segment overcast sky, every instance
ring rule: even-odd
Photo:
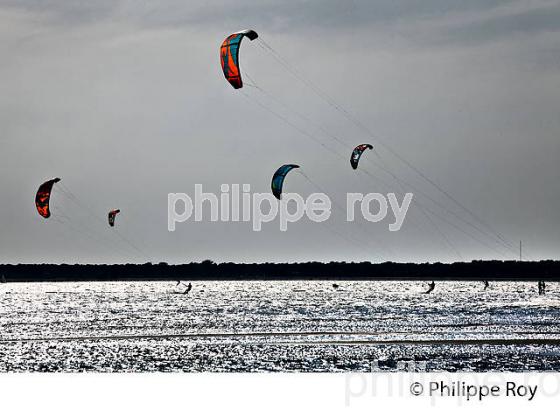
[[[218,261],[354,260],[443,261],[514,257],[521,239],[528,258],[560,258],[560,1],[473,0],[255,1],[128,1],[0,0],[0,263],[39,262],[139,262],[148,260],[175,263],[209,258]],[[275,221],[256,234],[249,223],[182,223],[175,232],[167,232],[167,193],[194,193],[194,184],[203,183],[206,191],[218,193],[222,183],[250,183],[253,192],[269,192],[271,174],[283,163],[295,163],[337,203],[344,204],[346,192],[402,192],[402,186],[377,166],[381,166],[412,186],[405,190],[416,194],[401,232],[388,232],[387,222],[348,224],[336,208],[327,224],[297,223],[281,233]],[[241,67],[267,94],[247,85],[242,92],[234,90],[223,78],[218,57],[219,45],[229,33],[251,27],[290,64],[385,143],[459,201],[463,209],[396,158],[374,138],[292,76],[258,41],[242,43]],[[34,208],[34,194],[40,183],[57,176],[85,207],[55,187],[51,204],[55,218],[43,221]],[[360,164],[380,181],[351,169],[347,160],[354,145],[371,142],[377,151]],[[306,195],[317,190],[303,175],[295,172],[287,178],[285,190]],[[121,207],[115,234],[106,224],[106,212]],[[332,134],[348,146],[333,141]],[[495,233],[506,240],[509,251]]]

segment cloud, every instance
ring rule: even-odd
[[[91,23],[105,19],[113,15],[118,8],[119,1],[104,0],[88,1],[78,0],[74,1],[54,0],[1,0],[0,7],[7,9],[13,9],[23,11],[43,19],[47,22],[55,24],[74,25]]]
[[[2,0],[0,8],[15,10],[26,13],[36,21],[44,24],[64,27],[111,23],[131,25],[147,29],[179,29],[184,28],[227,32],[247,27],[274,33],[291,33],[321,35],[333,42],[340,35],[354,35],[358,33],[370,33],[372,42],[380,43],[397,37],[401,43],[412,44],[417,47],[468,46],[487,43],[513,36],[531,36],[546,32],[560,32],[560,3],[548,0],[523,1],[515,0],[425,0],[421,1],[395,0],[303,0],[280,2],[269,0],[204,1],[196,0],[187,2],[176,0],[157,2],[121,0],[78,1],[52,0]]]
[[[482,44],[498,40],[522,36],[526,37],[551,32],[560,32],[560,3],[540,2],[523,2],[522,4],[514,3],[491,10],[473,14],[459,15],[453,18],[434,23],[430,34],[424,40],[428,43],[443,43],[457,46]],[[429,21],[426,26],[430,25]]]
[[[230,26],[241,27],[250,24],[256,28],[279,31],[292,30],[304,31],[317,29],[327,32],[335,32],[339,30],[349,30],[378,25],[384,27],[396,24],[402,26],[413,25],[423,22],[444,28],[448,20],[461,24],[461,15],[471,19],[463,27],[459,26],[439,34],[469,38],[484,39],[515,32],[530,32],[551,29],[558,30],[560,6],[557,2],[544,1],[522,2],[514,0],[425,0],[421,1],[395,0],[352,0],[348,1],[328,0],[304,0],[280,2],[268,0],[254,1],[245,0],[227,1],[186,1],[173,0],[158,2],[119,0],[78,1],[52,0],[2,0],[0,7],[18,9],[34,14],[53,24],[72,25],[90,24],[110,19],[131,22],[152,27],[209,26]]]
[[[372,247],[371,256],[338,237],[328,237],[319,225],[299,225],[283,235],[270,227],[256,236],[243,226],[191,224],[171,235],[166,232],[166,199],[169,192],[190,192],[196,182],[213,191],[223,183],[251,183],[254,192],[267,192],[271,173],[282,163],[293,162],[343,203],[345,191],[366,192],[382,188],[348,169],[348,151],[254,88],[245,89],[249,101],[225,83],[218,60],[218,44],[228,32],[246,27],[256,28],[289,62],[374,131],[391,136],[385,141],[501,231],[514,237],[533,235],[540,256],[558,256],[559,149],[558,128],[558,5],[549,1],[476,0],[358,1],[317,0],[282,2],[268,0],[206,1],[0,1],[0,118],[3,128],[0,137],[0,191],[7,200],[0,210],[0,248],[5,261],[113,260],[102,244],[38,219],[33,206],[34,191],[41,181],[57,175],[103,217],[109,207],[123,208],[121,230],[153,251],[155,258],[177,262],[187,259],[246,260],[342,259],[378,258],[377,247],[369,242],[372,237],[397,250],[395,259],[445,259],[446,245],[418,211],[399,236],[388,236],[373,227],[357,230],[333,220],[333,229]],[[243,46],[243,67],[269,94],[351,144],[370,142],[369,138],[294,79],[256,41]],[[466,256],[497,257],[444,223],[439,226]],[[337,157],[252,102],[256,98],[305,128],[342,156]],[[289,182],[291,191],[308,193],[312,187],[296,175]],[[410,176],[380,151],[383,162],[399,175]],[[390,178],[384,178],[388,189],[398,189]],[[384,179],[374,163],[371,172]],[[85,219],[72,219],[79,226]],[[53,199],[64,205],[62,196]]]

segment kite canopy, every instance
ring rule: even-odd
[[[353,169],[357,169],[359,161],[363,153],[366,149],[373,149],[373,146],[369,144],[361,144],[357,146],[356,146],[352,152],[350,160],[351,165]]]
[[[113,227],[115,222],[116,215],[119,213],[120,213],[120,209],[114,209],[108,212],[108,222],[111,227]]]
[[[299,168],[299,165],[291,164],[286,164],[279,167],[272,177],[271,186],[272,192],[275,197],[280,200],[281,198],[282,191],[284,180],[286,176],[292,169]]]
[[[227,37],[222,44],[220,50],[220,60],[223,72],[226,79],[235,89],[239,89],[243,87],[243,83],[241,77],[239,62],[239,50],[242,40],[246,35],[251,41],[258,38],[258,34],[252,30],[244,30],[232,34]]]
[[[49,205],[51,193],[54,184],[60,181],[60,178],[55,178],[41,184],[36,194],[35,203],[38,213],[44,218],[49,218],[51,214],[50,211],[50,205]]]

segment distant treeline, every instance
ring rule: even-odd
[[[489,280],[560,281],[560,261],[549,260],[529,262],[507,261],[483,261],[459,262],[450,264],[438,263],[392,263],[348,262],[262,263],[217,263],[207,260],[202,262],[177,265],[170,265],[166,263],[96,265],[34,264],[0,265],[0,276],[3,282],[66,281],[155,281],[176,280],[191,281],[214,280]]]

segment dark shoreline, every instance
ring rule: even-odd
[[[368,262],[332,262],[328,263],[316,262],[294,263],[216,263],[208,261],[178,265],[170,265],[162,263],[103,265],[30,264],[0,265],[0,274],[5,282],[99,281],[161,281],[174,280],[195,281],[226,280],[230,281],[243,280],[359,280],[367,281],[380,280],[424,280],[491,281],[560,281],[560,261],[547,260],[522,262],[516,261],[484,261],[458,262],[449,264],[439,263],[398,263],[388,262],[376,264]]]

